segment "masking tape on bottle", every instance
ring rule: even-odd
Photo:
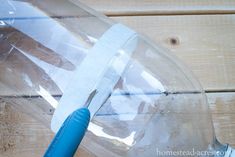
[[[129,40],[134,37],[136,33],[127,27],[121,24],[115,24],[107,31],[103,35],[90,51],[84,60],[75,71],[71,80],[59,102],[59,104],[54,113],[51,123],[51,129],[56,133],[60,127],[68,116],[77,109],[85,106],[91,94],[95,91],[97,92],[95,97],[91,100],[90,104],[93,106],[89,107],[91,114],[91,118],[95,113],[101,106],[110,93],[112,89],[116,84],[125,68],[128,63],[128,59],[131,54],[125,54],[125,52],[121,52],[120,49]]]

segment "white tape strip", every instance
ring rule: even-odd
[[[85,107],[87,101],[91,93],[95,90],[97,90],[97,93],[94,98],[90,103],[90,107],[89,108],[91,112],[91,118],[95,113],[101,106],[110,93],[112,89],[116,84],[129,61],[129,54],[119,51],[122,46],[130,39],[137,34],[125,26],[120,24],[116,24],[109,29],[100,39],[89,52],[87,56],[78,68],[74,73],[73,77],[65,91],[53,116],[51,124],[51,129],[56,133],[60,127],[63,123],[66,118],[74,111],[79,108]]]
[[[235,157],[235,149],[234,149],[229,146],[228,147],[224,157]]]

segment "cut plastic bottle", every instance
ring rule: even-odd
[[[21,111],[32,116],[50,128],[53,114],[57,117],[55,123],[58,128],[65,117],[76,107],[88,107],[92,112],[92,119],[82,145],[88,151],[100,157],[115,157],[172,156],[176,156],[235,157],[235,151],[228,145],[219,143],[216,139],[206,96],[200,84],[192,73],[173,55],[159,45],[152,42],[147,38],[124,26],[115,22],[85,6],[76,0],[44,0],[40,1],[34,0],[17,1],[13,0],[0,0],[0,98],[11,103]],[[92,94],[100,95],[93,100]]]

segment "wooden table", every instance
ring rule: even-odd
[[[229,143],[235,148],[235,47],[234,43],[235,39],[235,1],[231,0],[203,0],[201,1],[195,0],[102,0],[80,0],[99,11],[103,12],[115,20],[121,22],[142,33],[147,35],[155,41],[168,48],[176,55],[187,64],[199,79],[202,84],[204,89],[207,93],[208,98],[212,114],[216,134],[219,140],[223,143]],[[49,129],[46,128],[38,122],[26,115],[18,112],[8,104],[0,100],[0,157],[41,157],[53,136]],[[77,154],[81,156],[95,156],[87,153],[85,150],[80,149]]]

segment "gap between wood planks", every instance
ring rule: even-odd
[[[235,12],[235,2],[231,0],[206,0],[202,1],[192,0],[157,0],[159,1],[153,0],[122,0],[118,1],[112,0],[102,0],[98,1],[94,0],[81,0],[79,1],[91,7],[109,16],[141,16],[146,15],[144,16],[153,15],[197,15],[202,14],[206,15],[211,14],[234,14]],[[72,0],[76,5],[77,1],[78,0]]]
[[[140,12],[127,13],[119,14],[106,13],[105,15],[109,17],[123,17],[128,16],[126,17],[131,16],[177,16],[181,15],[185,16],[189,15],[187,16],[194,15],[222,15],[231,14],[235,14],[235,11],[229,11],[223,12],[225,11],[212,12],[214,11],[210,12],[200,12],[194,11],[196,12],[173,12],[163,13],[147,12],[138,13]]]

